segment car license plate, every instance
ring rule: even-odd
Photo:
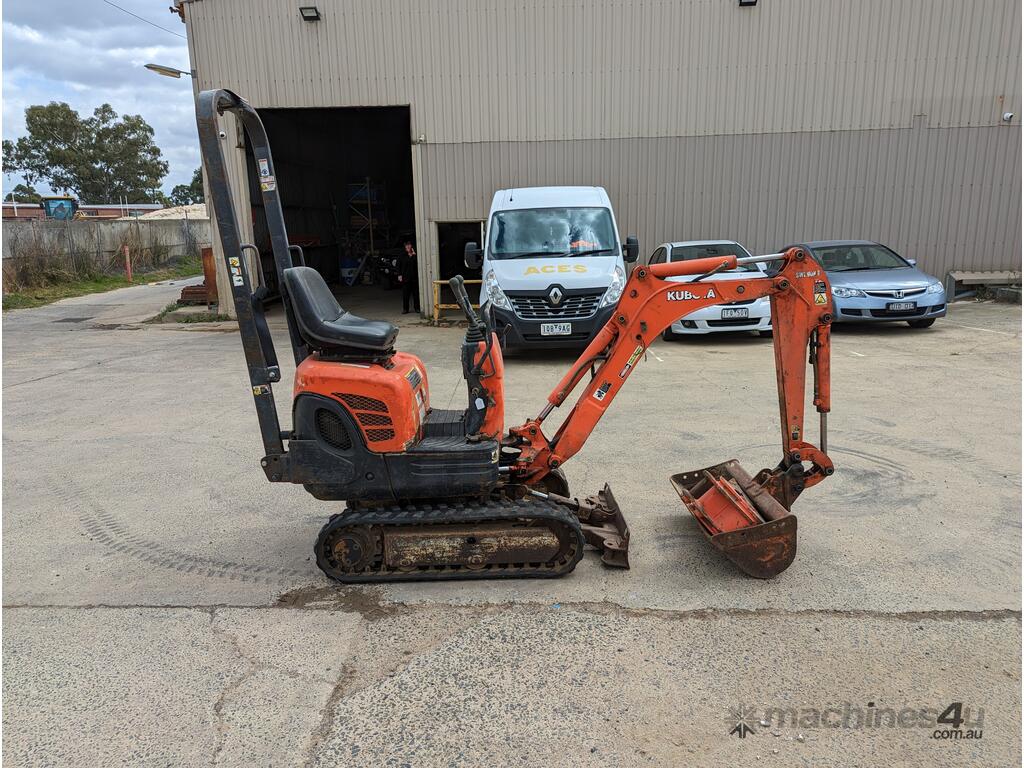
[[[546,336],[571,335],[572,331],[571,323],[541,323],[541,335]]]
[[[893,312],[913,310],[917,309],[917,302],[889,302],[887,305],[887,311]]]
[[[724,319],[748,318],[749,313],[748,308],[744,307],[745,308],[723,308],[721,311],[721,318]]]

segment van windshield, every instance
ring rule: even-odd
[[[576,207],[510,210],[497,212],[492,217],[489,235],[489,256],[495,259],[573,257],[588,255],[609,255],[618,251],[611,215],[607,208],[592,208]]]

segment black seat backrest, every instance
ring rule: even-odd
[[[390,353],[399,329],[388,322],[368,320],[346,312],[337,301],[319,272],[309,267],[300,266],[284,270],[284,287],[291,302],[302,338],[315,350],[346,355],[376,355]]]

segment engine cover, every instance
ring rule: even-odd
[[[402,452],[419,440],[429,404],[428,386],[425,369],[418,356],[397,352],[385,363],[324,361],[316,353],[302,361],[296,369],[294,381],[294,400],[305,394],[315,394],[338,401],[352,417],[360,430],[368,450],[378,453]]]

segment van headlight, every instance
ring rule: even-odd
[[[843,298],[866,297],[866,293],[859,289],[843,287],[837,287],[833,286],[831,290],[833,295],[837,297]]]
[[[616,265],[613,270],[610,284],[605,294],[600,306],[603,307],[616,304],[621,297],[625,283],[625,274],[623,270],[620,266]]]
[[[488,300],[493,306],[504,309],[511,309],[510,303],[497,281],[494,271],[490,270],[486,274],[484,278],[484,290]]]

